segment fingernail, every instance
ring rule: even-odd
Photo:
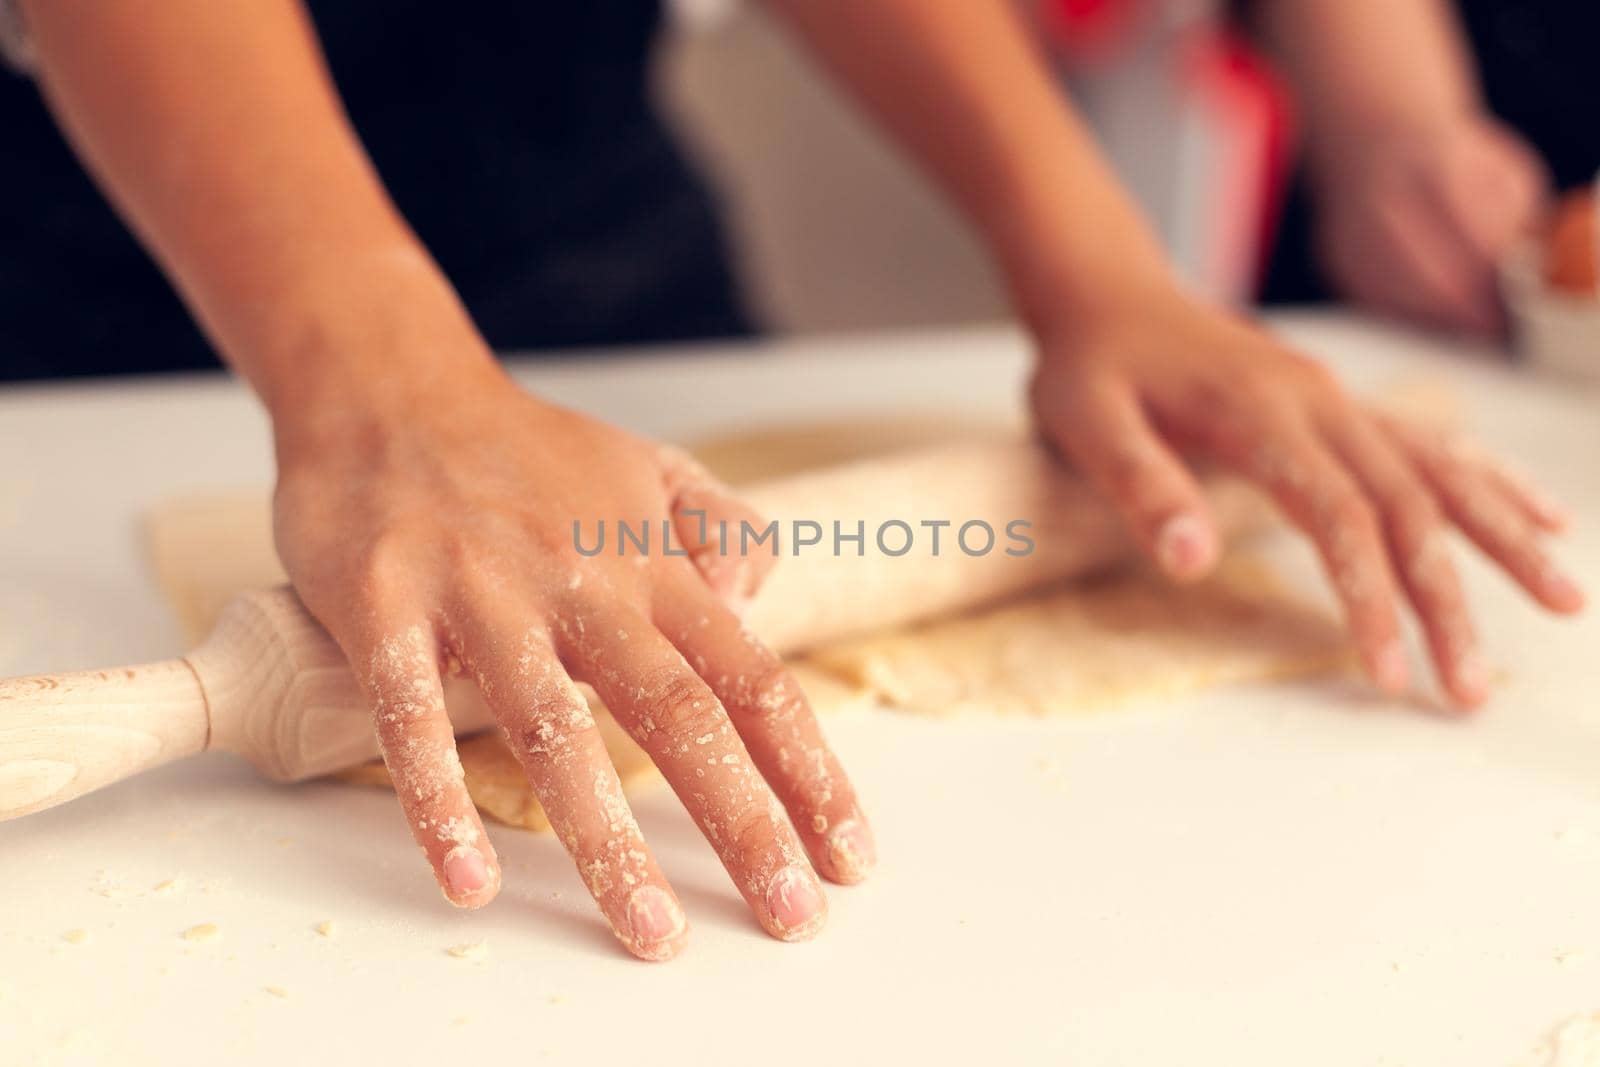
[[[1408,659],[1405,649],[1399,642],[1393,642],[1380,649],[1374,660],[1373,667],[1375,680],[1382,689],[1391,693],[1396,693],[1406,689],[1409,674]]]
[[[865,879],[875,865],[877,859],[874,840],[868,828],[860,822],[852,819],[839,824],[827,838],[827,850],[836,876],[841,882],[852,883]]]
[[[1571,511],[1562,504],[1549,497],[1535,491],[1530,491],[1529,499],[1533,507],[1546,522],[1561,528],[1570,526],[1573,520]]]
[[[1509,481],[1515,494],[1519,495],[1526,504],[1543,522],[1563,527],[1572,522],[1572,514],[1568,508],[1541,488],[1519,476],[1502,472],[1507,481]]]
[[[1456,671],[1456,682],[1462,696],[1475,703],[1481,701],[1488,695],[1490,686],[1490,673],[1487,663],[1476,650],[1469,650],[1461,656]]]
[[[821,889],[814,874],[807,868],[797,864],[789,866],[778,872],[766,891],[765,902],[777,935],[787,941],[800,940],[812,936],[821,925],[824,917]]]
[[[453,896],[462,896],[479,891],[489,885],[489,875],[486,860],[478,850],[469,846],[459,846],[447,853],[443,864],[447,887]]]
[[[1547,597],[1561,606],[1574,608],[1581,607],[1586,599],[1582,590],[1572,578],[1553,570],[1545,575],[1544,584]]]
[[[683,912],[674,898],[659,887],[646,885],[633,892],[628,901],[628,918],[633,944],[642,954],[655,958],[664,958],[674,950],[673,942],[684,932],[686,924]]]
[[[1208,563],[1212,552],[1211,538],[1205,524],[1193,514],[1180,514],[1169,519],[1160,527],[1155,542],[1155,550],[1158,562],[1171,575],[1182,577],[1194,574]]]

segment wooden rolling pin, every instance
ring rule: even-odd
[[[953,445],[853,462],[748,486],[742,496],[770,519],[778,519],[785,553],[747,616],[750,626],[779,652],[794,652],[829,640],[962,610],[1111,565],[1127,556],[1131,546],[1120,521],[1090,489],[1037,444],[1016,440]],[[330,773],[378,754],[370,714],[338,647],[285,587],[242,593],[226,608],[209,638],[186,658],[132,667],[0,681],[0,820],[53,806],[165,762],[218,748],[244,757],[272,779],[298,780]],[[1207,487],[1224,533],[1236,534],[1261,522],[1262,506],[1252,492],[1237,482],[1214,480]],[[458,733],[472,732],[491,721],[474,685],[450,678],[445,697]],[[790,542],[796,521],[819,524],[823,542],[793,555]],[[1007,525],[1024,520],[1034,549],[1027,555],[1008,555]],[[980,525],[969,528],[965,551],[958,540],[962,524],[985,522],[996,534],[992,551],[980,552],[987,538]],[[852,540],[834,555],[834,522],[847,535],[865,533],[860,556]],[[885,555],[876,541],[882,527],[888,551],[898,552],[907,538],[894,519],[910,527],[913,547],[902,556]],[[943,521],[936,556],[927,523]]]

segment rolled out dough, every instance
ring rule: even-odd
[[[1211,580],[1181,590],[1138,568],[1064,585],[972,614],[828,645],[790,663],[797,680],[820,715],[881,704],[920,712],[1032,714],[1078,712],[1210,686],[1324,671],[1350,661],[1349,647],[1336,620],[1292,595],[1249,555],[1235,553]],[[156,576],[191,642],[201,641],[236,592],[286,582],[272,546],[269,493],[257,488],[203,494],[161,504],[148,515],[146,530]],[[873,419],[789,426],[709,440],[691,448],[710,469],[735,484],[941,441],[990,437],[1008,432],[1004,424],[943,417]],[[509,825],[542,831],[549,826],[515,758],[495,731],[461,739],[460,752],[470,794],[484,814]],[[629,788],[656,775],[647,756],[630,740],[591,691],[585,690],[620,775]],[[390,780],[382,762],[372,761],[339,774],[347,781],[388,786]]]
[[[1355,662],[1344,633],[1333,617],[1291,596],[1270,570],[1247,554],[1234,553],[1208,581],[1179,588],[1143,567],[1064,584],[984,611],[812,650],[808,661],[894,707],[931,713],[1044,714],[1089,711],[1221,685],[1316,673]]]

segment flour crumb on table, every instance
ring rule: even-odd
[[[120,899],[139,895],[136,891],[124,884],[112,879],[104,872],[100,872],[91,888],[92,892],[109,899]]]
[[[63,940],[75,945],[81,945],[87,942],[89,938],[88,931],[80,928],[66,931],[62,936]]]
[[[314,928],[316,933],[325,938],[330,938],[334,935],[335,929],[335,923],[329,919],[316,924]]]
[[[179,887],[179,880],[175,878],[169,878],[158,883],[152,887],[151,892],[157,895],[167,895],[176,891]]]
[[[278,999],[287,999],[289,995],[288,991],[284,987],[273,985],[263,986],[265,992]]]
[[[447,954],[455,958],[476,961],[481,961],[487,958],[487,944],[485,940],[473,942],[452,946],[446,949]]]
[[[182,932],[182,938],[187,941],[196,942],[211,942],[217,940],[220,936],[220,930],[215,923],[203,923],[192,926]]]

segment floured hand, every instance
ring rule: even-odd
[[[340,643],[372,702],[382,751],[412,831],[450,902],[477,907],[495,897],[502,874],[466,789],[441,690],[441,671],[458,669],[476,680],[560,838],[620,941],[643,959],[668,959],[685,943],[686,917],[633,819],[597,728],[573,680],[590,683],[663,773],[716,851],[765,930],[783,940],[809,936],[824,920],[825,902],[814,868],[835,882],[858,882],[871,868],[875,852],[866,821],[802,694],[776,657],[741,626],[734,607],[753,592],[772,556],[728,557],[702,541],[699,510],[734,523],[754,516],[683,456],[524,394],[492,365],[423,396],[377,390],[362,410],[279,430],[275,536],[287,571],[308,608]],[[616,522],[650,522],[658,539],[649,553],[616,551]],[[671,522],[683,556],[662,553],[662,522]],[[592,550],[602,519],[611,537],[600,554]]]
[[[1584,595],[1551,562],[1539,545],[1541,534],[1561,528],[1561,511],[1478,453],[1426,430],[1362,410],[1324,368],[1241,319],[1204,307],[1168,286],[1150,285],[1109,299],[1054,331],[1042,331],[1031,400],[1042,430],[1117,504],[1144,547],[1171,577],[1188,581],[1209,572],[1219,553],[1218,539],[1201,491],[1177,450],[1207,453],[1257,482],[1318,548],[1369,673],[1381,688],[1395,693],[1409,685],[1397,605],[1407,598],[1425,631],[1434,663],[1451,697],[1462,707],[1486,699],[1490,678],[1443,534],[1453,524],[1548,609],[1567,614],[1581,609]]]

